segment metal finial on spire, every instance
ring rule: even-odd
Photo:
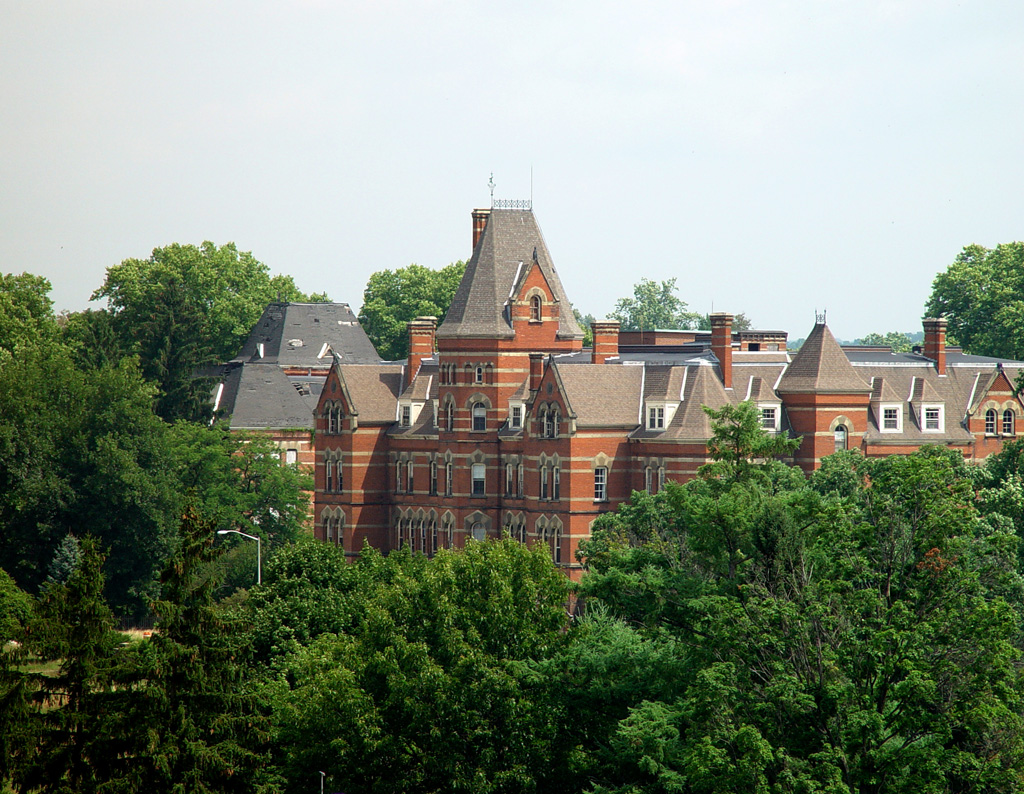
[[[825,310],[819,313],[816,309],[815,314],[815,325],[826,325],[826,317],[827,311]]]
[[[490,191],[490,196],[492,208],[494,203],[494,193],[495,183],[493,179],[493,172],[491,172],[490,177],[488,184]]]

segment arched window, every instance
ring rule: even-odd
[[[403,488],[403,484],[404,466],[402,461],[396,462],[395,477],[395,489],[397,493],[401,493]]]
[[[436,554],[438,547],[438,529],[436,519],[432,518],[430,522],[430,554],[432,555]]]
[[[985,418],[985,435],[995,435],[997,431],[997,412],[991,408],[986,411]]]
[[[545,500],[549,499],[549,490],[548,467],[543,465],[540,469],[540,499]]]
[[[407,464],[407,493],[414,493],[414,463],[412,459],[410,459]]]
[[[1014,412],[1008,409],[1003,411],[1002,431],[1003,435],[1014,435],[1015,431],[1015,423]]]
[[[472,538],[478,541],[482,541],[486,539],[486,530],[484,524],[481,522],[475,522],[472,526]]]
[[[473,403],[472,410],[473,431],[481,431],[486,430],[486,407],[482,402]]]
[[[334,461],[330,459],[325,460],[325,491],[329,492],[333,491],[334,477]]]
[[[550,530],[550,544],[553,561],[557,564],[561,564],[562,558],[561,529],[556,527]]]
[[[846,451],[848,447],[848,431],[846,425],[840,424],[836,426],[834,433],[834,451],[837,452]]]
[[[332,519],[326,514],[323,518],[324,537],[327,542],[333,542],[333,530]]]
[[[447,462],[445,469],[445,496],[452,497],[453,489],[453,463]]]
[[[517,469],[517,496],[521,499],[524,495],[524,485],[525,469],[523,463],[519,463]]]
[[[556,408],[551,410],[551,433],[550,437],[557,438],[559,434],[560,413],[558,409]]]
[[[542,298],[538,295],[534,295],[530,301],[530,317],[531,321],[542,321]]]
[[[645,490],[648,494],[653,493],[653,469],[649,466],[645,468]]]
[[[454,405],[450,400],[446,407],[446,430],[449,432],[453,432],[454,428]]]
[[[665,485],[666,473],[664,465],[658,468],[658,491],[662,491]]]
[[[550,431],[549,414],[546,407],[542,407],[539,413],[540,435],[543,438],[548,437]]]
[[[438,474],[437,460],[430,460],[429,479],[429,495],[437,495],[438,491],[438,486],[437,482]]]
[[[477,365],[474,372],[474,382],[477,384],[482,384],[484,381],[484,369],[482,365]]]
[[[553,470],[552,499],[556,500],[560,500],[560,469],[557,465]]]

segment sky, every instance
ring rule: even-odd
[[[674,279],[689,310],[743,312],[759,327],[805,337],[821,310],[836,336],[851,340],[868,332],[918,331],[932,281],[967,244],[995,245],[1024,238],[1024,2],[795,0],[474,2],[430,0],[217,0],[0,0],[0,271],[47,276],[57,310],[83,310],[109,267],[169,243],[233,242],[308,292],[323,292],[358,309],[370,273],[416,263],[436,268],[471,254],[471,211],[496,199],[530,199],[564,286],[576,308],[603,318],[640,278]]]

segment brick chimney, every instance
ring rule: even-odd
[[[732,333],[731,328],[733,316],[727,313],[714,313],[710,315],[711,331],[711,350],[719,362],[724,388],[732,389]]]
[[[405,387],[409,386],[412,382],[420,367],[422,360],[431,357],[434,352],[437,318],[432,316],[422,316],[414,319],[407,324],[409,340],[409,347],[408,364],[406,370]]]
[[[544,364],[547,354],[543,353],[530,353],[530,372],[529,385],[531,392],[535,392],[540,388],[540,384],[544,374]]]
[[[927,318],[923,320],[924,332],[924,345],[923,356],[935,361],[937,373],[941,375],[946,375],[946,333],[947,321],[942,318]]]
[[[475,251],[480,238],[483,233],[491,211],[490,209],[474,209],[472,213],[473,225],[473,250]]]
[[[618,357],[618,352],[620,323],[616,321],[595,321],[591,323],[593,337],[592,358],[592,364],[603,364],[607,359]]]

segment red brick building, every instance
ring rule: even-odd
[[[706,462],[710,423],[702,408],[754,401],[767,431],[803,437],[793,462],[809,472],[836,449],[859,449],[868,456],[907,452],[927,443],[945,444],[973,460],[984,458],[1017,433],[1024,408],[1011,387],[1021,363],[966,355],[945,345],[945,322],[927,319],[924,349],[902,354],[875,347],[841,348],[821,317],[798,353],[787,351],[784,331],[733,331],[731,314],[712,314],[712,331],[620,332],[617,322],[595,322],[593,348],[583,350],[583,336],[531,210],[493,209],[473,212],[473,254],[445,322],[437,329],[434,318],[420,318],[409,325],[410,354],[407,362],[374,364],[333,363],[316,407],[316,535],[356,555],[365,541],[386,551],[405,543],[425,553],[508,532],[515,538],[548,546],[556,563],[574,573],[578,543],[589,535],[594,517],[628,499],[633,490],[656,491],[668,480],[686,481]]]

